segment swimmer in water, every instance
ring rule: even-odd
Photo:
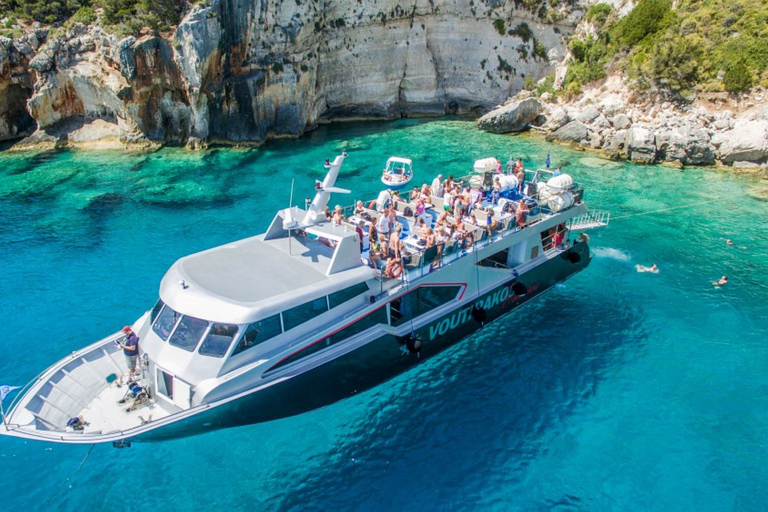
[[[734,245],[732,240],[728,239],[726,241],[726,245],[731,246],[733,246]]]
[[[725,275],[721,277],[719,281],[713,282],[712,284],[717,287],[721,287],[728,283],[728,277]]]
[[[650,267],[648,267],[640,264],[636,265],[637,272],[644,272],[657,273],[660,271],[655,263]]]

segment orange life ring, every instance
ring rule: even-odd
[[[402,272],[402,265],[400,261],[395,261],[390,268],[389,272],[389,276],[394,279],[398,278],[401,276]]]
[[[463,239],[462,240],[462,248],[466,250],[472,247],[474,243],[474,237],[472,233],[467,233]]]

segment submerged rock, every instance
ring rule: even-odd
[[[529,124],[535,120],[544,109],[540,101],[534,98],[528,98],[521,101],[508,104],[498,108],[481,117],[477,123],[478,127],[483,130],[495,133],[501,133],[520,132],[527,128]]]

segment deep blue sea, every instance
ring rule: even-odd
[[[293,178],[298,205],[324,175],[323,162],[346,148],[349,152],[337,185],[353,189],[352,197],[333,197],[332,205],[372,196],[379,188],[378,176],[388,156],[413,157],[417,181],[430,181],[437,173],[463,175],[478,158],[522,156],[528,168],[540,166],[550,150],[552,161],[586,185],[588,205],[613,212],[611,226],[592,232],[592,266],[539,299],[398,378],[348,400],[298,417],[161,443],[137,443],[122,451],[106,445],[72,447],[0,437],[0,503],[5,510],[108,510],[113,511],[208,510],[426,511],[431,510],[767,510],[768,500],[768,203],[755,198],[754,189],[766,186],[759,178],[706,169],[676,169],[611,162],[525,136],[513,137],[478,132],[469,121],[400,121],[388,123],[332,125],[293,141],[274,142],[255,150],[222,149],[197,152],[169,148],[151,154],[114,152],[0,153],[0,384],[23,385],[56,360],[131,323],[155,302],[162,274],[180,256],[262,232],[277,209],[287,206]],[[659,274],[638,273],[634,265],[659,265]],[[731,282],[720,290],[711,283],[725,273]]]

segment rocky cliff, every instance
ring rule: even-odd
[[[401,0],[347,1],[213,0],[194,6],[171,35],[118,38],[97,27],[74,26],[68,33],[31,46],[0,39],[0,90],[7,91],[0,106],[0,137],[9,138],[27,134],[34,125],[39,129],[27,142],[76,143],[108,138],[123,143],[163,144],[258,143],[270,137],[295,136],[327,119],[438,115],[484,111],[522,89],[525,79],[545,77],[565,52],[563,36],[573,30],[583,11],[564,2],[554,9],[545,3],[527,9],[530,2],[491,0]]]

